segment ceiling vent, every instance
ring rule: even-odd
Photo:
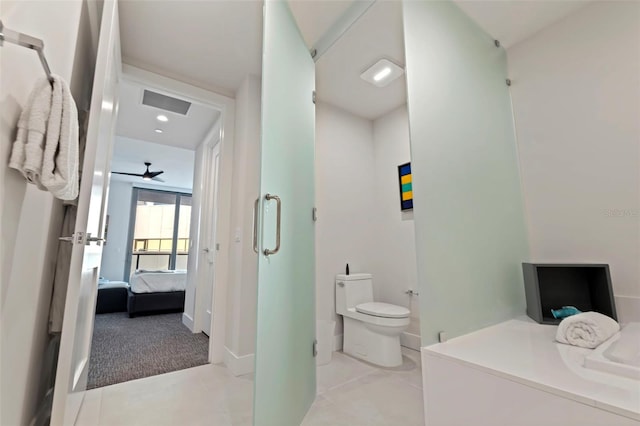
[[[168,96],[145,89],[144,92],[142,102],[145,105],[161,109],[179,114],[186,115],[190,109],[191,103],[186,101]]]

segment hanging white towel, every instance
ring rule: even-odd
[[[46,140],[42,162],[41,179],[42,185],[56,197],[62,200],[73,200],[78,196],[79,178],[79,144],[78,115],[76,106],[67,83],[59,77],[54,75],[53,91],[51,103],[51,109],[47,129]]]
[[[52,88],[50,82],[44,77],[37,82],[29,97],[28,101],[20,116],[18,123],[17,137],[13,145],[9,167],[20,171],[28,182],[35,184],[41,189],[45,189],[40,182],[40,174],[42,165],[44,141],[44,136],[51,107],[51,100]]]
[[[591,349],[595,348],[608,339],[621,329],[616,321],[609,317],[600,313],[591,311],[570,316],[562,320],[558,327],[556,335],[556,341],[562,343]]]

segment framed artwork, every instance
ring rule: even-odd
[[[410,162],[398,166],[399,185],[400,193],[401,209],[402,211],[414,209],[413,208],[412,175],[411,170],[411,163]]]

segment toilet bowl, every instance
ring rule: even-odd
[[[410,312],[407,308],[386,303],[374,302],[373,298],[372,275],[367,274],[336,275],[336,312],[344,318],[344,335],[343,352],[380,366],[389,367],[395,367],[402,364],[402,358],[400,342],[400,335],[408,326],[410,322],[409,316]]]

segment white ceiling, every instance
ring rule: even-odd
[[[165,171],[159,177],[165,181],[164,183],[153,181],[145,181],[138,177],[111,174],[111,180],[124,181],[139,184],[176,188],[191,189],[193,185],[193,179],[195,155],[194,151],[123,137],[116,137],[111,167],[111,171],[143,174],[146,168],[143,162],[151,162],[150,171]]]
[[[290,8],[302,33],[304,40],[308,47],[314,46],[330,27],[354,2],[353,0],[289,0]]]
[[[129,64],[232,97],[247,74],[261,75],[262,35],[262,1],[219,0],[213,1],[182,1],[120,0],[119,5],[123,61]]]
[[[591,1],[589,0],[570,1],[566,0],[524,0],[514,1],[454,0],[463,11],[475,21],[487,32],[500,42],[504,47],[508,48],[521,41],[533,35],[542,29],[561,19],[587,4]]]
[[[405,67],[401,2],[379,0],[317,61],[316,81],[319,100],[338,106],[354,114],[373,120],[406,102],[405,76],[385,88],[378,88],[362,81],[358,76],[379,58],[387,58]],[[543,0],[503,1],[469,0],[454,0],[464,12],[507,48],[531,36],[545,27],[559,20],[585,5],[588,1]],[[323,6],[323,2],[313,1],[293,1],[292,10],[303,35],[310,48],[338,16],[341,10],[346,10],[351,3],[343,1],[333,7]]]
[[[220,116],[220,111],[193,102],[186,115],[179,114],[142,104],[143,90],[147,89],[174,97],[175,95],[164,93],[159,89],[130,82],[123,78],[120,85],[120,92],[119,107],[116,131],[117,135],[180,148],[194,150],[201,144]],[[159,122],[156,117],[160,114],[168,116],[169,122]],[[155,132],[156,127],[164,131],[160,134]],[[179,98],[189,102],[189,98]]]
[[[261,75],[262,33],[262,1],[254,0],[178,1],[120,0],[122,51],[126,63],[232,97],[247,74]],[[317,82],[319,99],[339,106],[363,117],[374,118],[404,102],[403,81],[398,81],[381,90],[389,92],[383,96],[380,90],[372,85],[369,91],[355,81],[363,70],[374,62],[373,58],[387,57],[404,66],[404,55],[399,56],[399,48],[402,44],[402,26],[399,0],[386,1],[380,0],[318,61]],[[486,31],[508,48],[585,5],[589,1],[536,0],[488,1],[484,0],[453,0]],[[307,45],[311,47],[355,0],[290,0],[291,8]],[[389,15],[380,12],[389,9]]]
[[[384,87],[377,87],[361,79],[360,74],[380,59],[385,58],[404,68],[405,64],[401,3],[396,1],[378,1],[316,62],[316,87],[318,99],[340,107],[356,115],[373,120],[406,103],[406,84],[404,75]]]

